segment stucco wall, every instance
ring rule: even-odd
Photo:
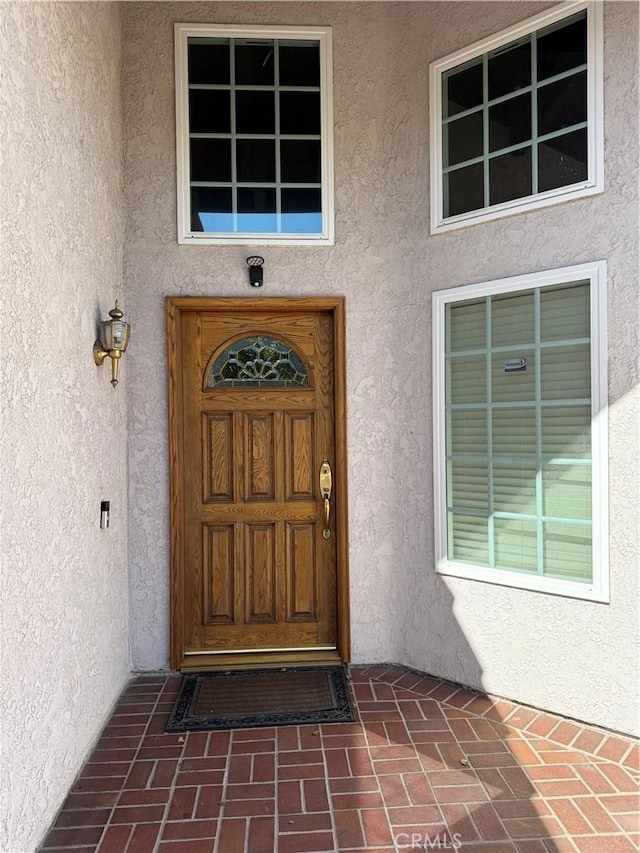
[[[174,21],[329,25],[333,27],[336,211],[335,247],[264,247],[266,287],[254,296],[344,294],[347,298],[348,419],[353,660],[394,660],[543,707],[627,731],[637,726],[634,665],[637,636],[637,465],[632,394],[637,385],[636,179],[636,9],[634,4],[610,4],[605,10],[607,187],[604,195],[432,238],[428,234],[428,64],[432,60],[548,7],[549,3],[127,3],[123,9],[124,36],[125,168],[127,223],[125,261],[128,304],[139,330],[131,350],[129,394],[130,452],[130,554],[134,664],[144,670],[168,665],[168,512],[167,421],[163,299],[166,294],[249,295],[245,259],[251,247],[190,247],[176,244],[173,62]],[[610,262],[612,545],[612,604],[607,606],[434,576],[433,565],[430,345],[431,294],[432,290],[601,258]]]
[[[120,88],[120,24],[118,7],[108,3],[4,3],[0,23],[3,62],[2,121],[2,373],[0,455],[2,462],[2,687],[0,697],[3,732],[1,850],[11,853],[34,850],[53,818],[129,674],[127,569],[126,418],[124,383],[114,390],[109,383],[108,367],[98,371],[91,358],[97,320],[104,317],[122,291],[122,130]],[[100,499],[111,500],[111,529],[99,530]]]

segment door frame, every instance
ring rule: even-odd
[[[215,297],[169,296],[165,299],[167,331],[170,497],[170,666],[178,670],[184,658],[183,597],[184,514],[183,509],[183,475],[184,471],[182,403],[181,336],[181,316],[186,312],[244,313],[258,319],[261,314],[277,312],[285,314],[306,311],[330,313],[333,321],[335,459],[333,465],[335,492],[338,496],[335,515],[336,555],[336,605],[337,651],[343,663],[350,661],[350,624],[348,558],[348,511],[346,433],[345,298],[341,296],[325,297]]]

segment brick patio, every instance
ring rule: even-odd
[[[638,742],[472,691],[399,667],[385,665],[351,668],[357,723],[301,726],[176,735],[163,732],[181,680],[173,675],[141,676],[130,683],[40,850],[85,853],[315,853],[331,851],[461,850],[465,853],[619,853],[640,849]]]

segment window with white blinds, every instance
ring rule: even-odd
[[[439,571],[536,589],[601,599],[604,595],[606,513],[602,514],[605,427],[604,312],[604,265],[597,264],[442,292],[434,295],[436,420],[436,510],[440,528],[438,564]]]

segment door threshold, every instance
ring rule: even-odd
[[[217,653],[208,655],[200,653],[192,654],[186,653],[179,668],[183,672],[278,668],[298,666],[336,666],[342,663],[341,657],[337,650],[326,650],[305,652],[301,650],[281,652],[265,652],[258,650],[253,653],[235,653],[231,652],[223,654]]]

